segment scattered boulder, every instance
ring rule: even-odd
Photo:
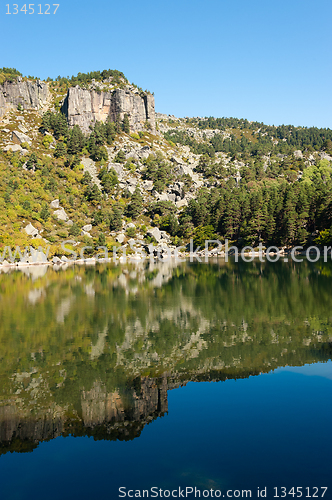
[[[168,201],[170,201],[174,203],[175,203],[176,199],[176,196],[173,192],[172,194],[168,194],[167,197],[168,197]]]
[[[121,233],[116,237],[116,241],[118,241],[118,243],[122,244],[125,240],[125,235],[122,233]]]
[[[16,131],[14,131],[13,130],[11,139],[14,143],[19,144],[21,144],[25,142],[31,145],[32,141],[32,139],[24,133]]]
[[[64,209],[62,207],[54,212],[54,214],[57,218],[58,220],[67,221],[69,218]]]
[[[51,207],[51,208],[55,209],[59,209],[60,208],[60,204],[59,199],[56,199],[52,201],[50,205]]]
[[[91,234],[87,231],[84,231],[82,228],[81,232],[81,236],[86,236],[90,238],[92,238]]]
[[[119,180],[121,180],[122,179],[124,175],[124,171],[122,166],[121,164],[109,163],[108,168],[109,171],[112,167],[114,169],[117,175]]]
[[[28,236],[36,237],[38,234],[39,233],[37,229],[30,223],[24,228],[25,231]]]
[[[90,224],[88,224],[82,227],[82,231],[86,232],[90,232],[92,229],[92,225]]]
[[[22,151],[22,147],[18,144],[14,144],[16,145],[8,145],[2,149],[6,152],[10,151],[14,152],[17,152]]]
[[[321,159],[325,159],[329,161],[332,161],[332,156],[331,156],[324,152],[320,153],[320,155]]]
[[[147,235],[151,237],[154,237],[158,243],[162,238],[161,233],[158,227],[152,229],[147,231]]]
[[[145,180],[142,185],[143,189],[144,189],[148,191],[152,191],[153,189],[153,181],[147,180]]]
[[[52,263],[55,264],[60,264],[61,262],[60,258],[56,256],[55,255],[52,259]]]

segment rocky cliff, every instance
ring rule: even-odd
[[[25,81],[19,76],[15,82],[6,82],[2,85],[0,85],[0,118],[10,109],[13,107],[17,108],[18,105],[21,105],[23,109],[32,110],[38,110],[44,107],[47,103],[50,97],[50,94],[47,83],[39,81]]]
[[[135,93],[128,89],[122,89],[118,88],[113,91],[109,92],[82,89],[78,86],[69,89],[62,108],[62,112],[66,115],[68,122],[70,126],[78,125],[85,133],[89,133],[89,126],[97,121],[105,122],[108,117],[111,121],[115,121],[119,115],[122,121],[125,114],[128,114],[131,131],[135,131],[144,130],[147,122],[153,134],[155,131],[155,108],[154,97],[148,93],[142,96],[138,93]]]

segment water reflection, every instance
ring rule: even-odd
[[[0,453],[11,451],[31,451],[40,442],[61,435],[92,436],[96,439],[129,440],[139,436],[144,426],[167,412],[167,391],[193,381],[221,380],[243,378],[283,366],[300,366],[330,359],[332,332],[332,299],[330,294],[331,264],[299,264],[225,263],[221,261],[207,265],[183,263],[138,264],[130,266],[106,266],[71,268],[58,272],[50,269],[44,274],[25,269],[0,276]]]

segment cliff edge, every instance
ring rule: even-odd
[[[67,118],[69,126],[78,125],[84,133],[88,133],[90,125],[93,125],[97,121],[105,122],[109,118],[114,123],[118,117],[122,120],[126,113],[128,116],[131,131],[136,131],[149,129],[153,133],[155,133],[155,104],[153,95],[148,93],[143,96],[128,89],[124,89],[118,88],[110,92],[83,89],[79,86],[69,88],[68,92],[61,110]]]
[[[34,81],[24,80],[19,76],[15,82],[9,82],[7,81],[0,85],[0,118],[2,118],[7,111],[14,107],[16,108],[20,105],[23,109],[30,110],[38,110],[44,107],[48,102],[51,97],[47,83],[38,80]]]

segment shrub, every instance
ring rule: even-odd
[[[75,236],[75,237],[79,236],[81,232],[80,229],[76,223],[72,223],[74,224],[70,227],[69,231],[69,235]]]
[[[121,164],[125,163],[126,158],[125,157],[125,152],[124,154],[123,150],[120,150],[116,155],[114,159],[114,162],[117,163],[123,163]]]
[[[130,238],[134,238],[136,234],[136,229],[133,227],[129,227],[126,232],[127,236]]]

